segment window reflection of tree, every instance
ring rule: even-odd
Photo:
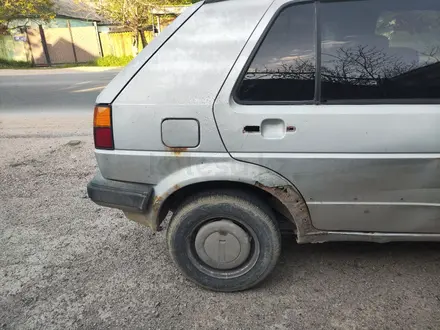
[[[290,80],[315,80],[315,60],[311,58],[305,59],[298,58],[288,62],[284,62],[277,65],[270,65],[273,67],[264,66],[260,68],[256,68],[248,71],[245,77],[246,80],[268,79],[277,80],[287,79]]]
[[[435,64],[439,62],[440,56],[440,47],[433,47],[420,55],[424,56],[427,60],[420,62],[417,60],[408,61],[398,54],[393,54],[385,50],[367,46],[360,45],[352,48],[340,48],[333,54],[323,54],[328,59],[323,62],[321,73],[322,81],[324,82],[368,86],[379,86],[386,81],[396,81],[404,74],[407,78],[412,73],[419,72],[419,69],[428,66],[438,70]]]
[[[359,45],[356,47],[346,48],[342,47],[338,49],[332,54],[323,53],[324,60],[321,71],[322,82],[349,84],[353,85],[376,86],[385,80],[392,80],[404,74],[406,75],[419,69],[428,66],[432,66],[440,61],[440,46],[435,46],[420,54],[427,59],[421,63],[417,60],[407,61],[397,54],[393,54],[385,50],[363,45]],[[245,77],[246,80],[270,79],[277,80],[283,79],[290,80],[315,80],[315,63],[313,58],[305,59],[298,58],[287,63],[282,63],[271,67],[265,66],[248,71]]]
[[[432,63],[440,62],[440,46],[433,46],[427,51],[421,54],[427,58],[427,62]]]
[[[407,62],[397,55],[389,54],[383,50],[378,49],[374,47],[360,45],[352,48],[340,48],[333,54],[323,54],[329,59],[323,63],[322,71],[322,81],[326,82],[341,83],[345,83],[355,85],[377,85],[384,79],[388,79],[415,69],[418,65],[417,61]]]

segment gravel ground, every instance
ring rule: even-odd
[[[296,245],[291,237],[284,238],[281,261],[272,276],[258,288],[242,293],[222,294],[205,291],[188,282],[174,267],[167,252],[164,232],[154,234],[148,229],[125,219],[121,212],[96,206],[87,199],[85,186],[96,170],[92,149],[89,116],[26,117],[9,115],[0,119],[0,327],[11,329],[43,328],[48,329],[82,328],[175,329],[417,329],[440,329],[440,245],[432,243],[375,245],[371,244],[342,244]]]

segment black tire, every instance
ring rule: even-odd
[[[167,233],[168,246],[172,259],[188,279],[207,289],[226,292],[240,291],[248,289],[263,281],[272,271],[278,260],[281,248],[281,235],[274,214],[264,201],[255,196],[235,191],[221,190],[204,193],[193,197],[184,202],[176,211],[171,220]],[[225,218],[233,222],[249,234],[252,249],[246,262],[236,269],[224,270],[211,267],[198,258],[195,249],[195,236],[202,225]]]

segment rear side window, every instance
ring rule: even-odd
[[[321,29],[321,66],[322,100],[368,100],[399,99],[427,99],[440,98],[440,0],[369,0],[367,1],[333,2],[325,2],[320,5]]]
[[[295,4],[281,10],[258,47],[250,63],[235,90],[235,98],[238,102],[247,103],[306,102],[310,101],[356,103],[380,102],[401,103],[440,100],[440,0],[358,0],[344,1],[322,0],[315,7],[314,3]],[[319,22],[315,22],[318,11]]]
[[[314,99],[315,89],[316,58],[315,41],[315,6],[311,4],[296,5],[285,8],[276,18],[260,46],[237,89],[236,98],[242,102],[302,101]]]

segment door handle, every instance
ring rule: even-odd
[[[262,121],[261,126],[261,134],[264,139],[282,139],[285,137],[287,130],[285,123],[282,119],[266,119]]]
[[[249,126],[245,126],[243,129],[243,133],[259,133],[260,131],[260,126],[251,125]]]
[[[274,139],[279,139],[284,137],[288,133],[296,133],[296,126],[286,126],[283,120],[277,119],[267,119],[262,122],[261,126],[255,125],[248,125],[243,128],[243,133],[261,133],[263,138]]]

